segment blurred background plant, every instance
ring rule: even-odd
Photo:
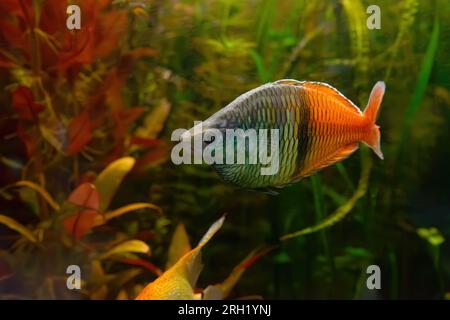
[[[450,49],[450,6],[443,0],[420,2],[416,0],[389,1],[341,0],[320,1],[238,0],[159,0],[139,1],[115,0],[79,1],[82,14],[81,30],[68,31],[65,25],[67,1],[54,0],[5,0],[0,2],[0,84],[1,158],[0,293],[2,298],[133,298],[142,287],[157,276],[167,260],[171,234],[180,221],[195,240],[224,212],[229,212],[225,226],[204,252],[205,268],[199,281],[199,288],[226,277],[235,264],[261,243],[277,243],[279,248],[252,267],[253,272],[244,275],[229,297],[257,295],[272,298],[444,298],[450,291],[450,252],[447,241],[450,231],[450,171],[449,165],[450,69],[448,53]],[[284,190],[276,197],[226,186],[208,166],[175,166],[168,160],[170,135],[175,128],[190,128],[195,120],[203,120],[248,89],[281,78],[322,81],[332,84],[363,108],[375,81],[386,80],[387,90],[380,117],[384,161],[371,160],[364,151],[340,164]],[[333,228],[294,238],[282,236],[319,223],[333,212],[340,215],[343,209],[351,213]],[[80,264],[85,275],[82,293],[65,290],[65,268],[70,264]],[[365,285],[366,267],[377,263],[382,269],[382,291],[368,291]],[[381,30],[368,30],[366,8],[373,3],[381,8]],[[105,197],[97,180],[122,181]],[[360,167],[367,170],[368,184],[360,188]]]

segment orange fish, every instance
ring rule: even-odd
[[[201,249],[214,235],[221,227],[224,221],[224,216],[212,225],[203,237],[196,248],[190,249],[189,241],[183,225],[178,226],[173,236],[169,251],[169,259],[167,263],[168,269],[164,273],[151,283],[146,286],[139,294],[136,299],[139,300],[177,300],[181,299],[190,300],[194,299],[213,300],[221,300],[227,298],[246,270],[261,258],[277,247],[273,246],[264,246],[254,250],[234,268],[226,279],[222,282],[207,286],[205,289],[196,289],[196,282],[202,268],[201,261]]]
[[[201,250],[203,247],[214,235],[221,227],[224,221],[224,217],[222,217],[212,225],[202,238],[197,246],[185,254],[171,267],[155,280],[144,288],[137,297],[136,300],[191,300],[201,298],[194,291],[197,280],[202,268],[201,259]]]
[[[325,83],[285,79],[263,85],[241,95],[227,106],[201,123],[201,132],[211,129],[217,129],[221,132],[231,129],[262,129],[279,129],[279,170],[274,175],[259,175],[262,165],[249,163],[239,164],[213,164],[224,180],[243,188],[268,190],[272,187],[280,187],[297,181],[339,161],[343,160],[358,149],[360,142],[365,143],[383,160],[383,154],[380,147],[380,128],[375,123],[385,90],[384,81],[377,82],[373,88],[367,106],[363,112],[351,101],[333,87]]]

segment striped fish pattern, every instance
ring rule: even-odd
[[[224,180],[240,187],[251,189],[263,189],[282,186],[295,182],[339,161],[344,159],[357,150],[360,142],[367,144],[383,160],[383,155],[380,148],[380,131],[375,122],[385,89],[384,82],[377,82],[373,89],[367,106],[364,112],[332,86],[324,83],[285,79],[263,85],[240,96],[224,108],[203,122],[203,128],[230,129],[279,129],[279,172],[273,175],[260,175],[261,164],[223,164],[214,166]]]

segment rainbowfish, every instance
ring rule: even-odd
[[[241,95],[225,107],[201,123],[202,133],[209,129],[216,129],[223,133],[228,129],[278,129],[279,137],[279,171],[269,176],[260,174],[261,163],[251,164],[231,164],[225,163],[213,165],[223,179],[227,182],[246,189],[256,189],[272,192],[272,187],[282,187],[297,181],[346,158],[358,149],[360,141],[369,146],[379,158],[384,159],[380,146],[380,129],[375,123],[385,90],[385,84],[381,81],[377,82],[371,92],[367,106],[363,112],[351,101],[333,87],[325,83],[284,79],[258,87]],[[195,132],[194,127],[189,130],[190,135]]]
[[[197,246],[185,254],[172,266],[159,277],[144,288],[137,297],[136,300],[190,300],[199,299],[199,298],[194,291],[196,287],[196,283],[202,269],[201,256],[201,250],[206,244],[216,233],[222,227],[225,217],[222,217],[212,225],[202,238]]]
[[[225,219],[225,215],[213,223],[204,235],[197,246],[191,250],[184,227],[179,225],[174,234],[169,252],[168,269],[155,280],[146,286],[137,296],[136,300],[212,300],[221,300],[227,298],[246,270],[261,258],[277,247],[275,246],[263,246],[254,250],[248,255],[236,266],[233,269],[226,279],[221,282],[208,286],[204,289],[196,288],[196,283],[202,269],[201,256],[201,250],[218,231],[222,226]],[[181,257],[177,257],[180,253]]]

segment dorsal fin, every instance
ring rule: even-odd
[[[306,81],[300,81],[293,79],[282,79],[277,81],[276,81],[271,84],[276,85],[288,85],[301,86]]]
[[[362,114],[361,110],[350,100],[347,98],[335,88],[328,84],[320,82],[306,81],[299,81],[292,79],[284,79],[276,81],[272,84],[277,85],[286,85],[301,86],[308,90],[314,91],[318,93],[321,93],[328,96],[331,96],[336,99],[339,103],[345,107],[348,107],[355,111],[356,111],[360,114]]]

